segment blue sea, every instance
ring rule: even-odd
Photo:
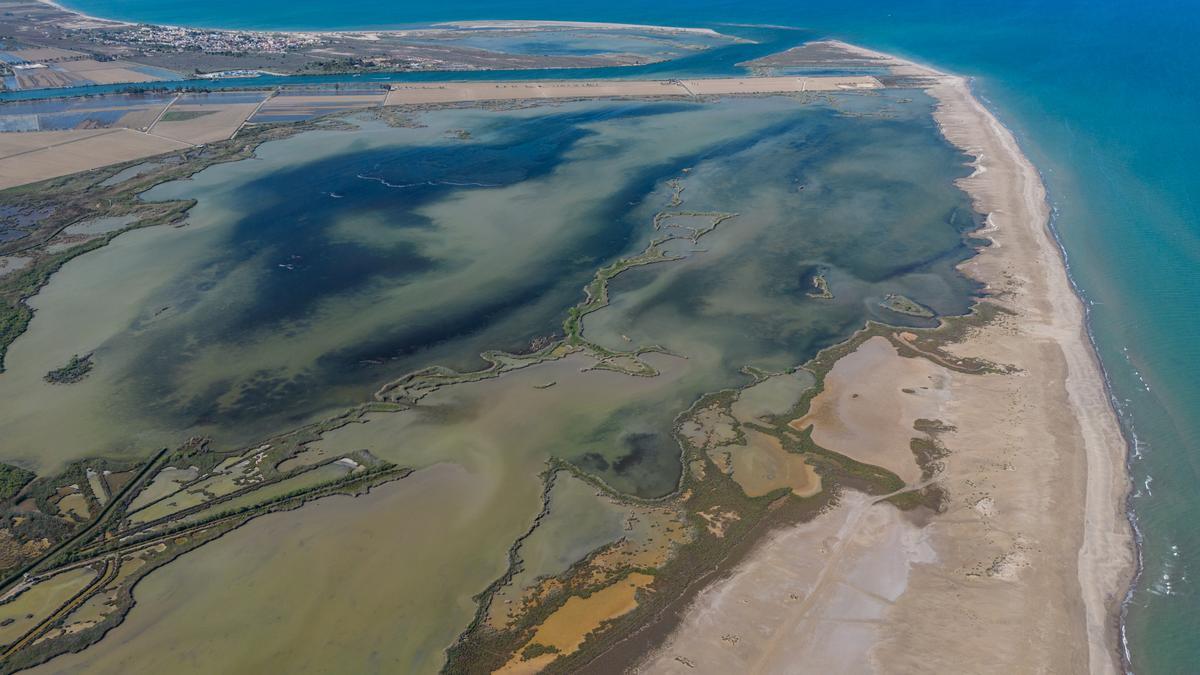
[[[1135,489],[1131,501],[1141,535],[1144,569],[1128,603],[1128,645],[1134,670],[1145,673],[1192,672],[1200,661],[1200,596],[1191,566],[1200,553],[1200,492],[1197,488],[1200,463],[1200,378],[1196,377],[1200,353],[1200,185],[1193,166],[1200,151],[1200,94],[1196,87],[1200,61],[1200,3],[1180,2],[914,0],[902,3],[845,0],[808,2],[708,0],[637,2],[630,0],[578,0],[574,2],[451,0],[423,3],[365,0],[351,4],[326,0],[172,0],[68,0],[68,5],[91,14],[128,20],[197,26],[272,29],[378,28],[424,22],[473,19],[554,19],[708,26],[749,36],[766,35],[773,48],[828,35],[909,57],[974,77],[976,90],[1016,134],[1045,177],[1055,209],[1055,227],[1068,253],[1071,273],[1090,306],[1091,326],[1134,448],[1131,461]],[[731,59],[706,61],[702,54],[685,63],[641,69],[634,75],[728,69]],[[762,31],[747,24],[795,27],[801,31]]]

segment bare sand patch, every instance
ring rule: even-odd
[[[167,101],[156,105],[137,108],[131,110],[120,118],[114,125],[140,131],[146,131],[158,118],[168,104]]]
[[[0,158],[7,157],[78,140],[107,133],[104,129],[43,131],[0,133]]]
[[[866,341],[855,351],[838,361],[826,376],[823,391],[814,398],[807,414],[791,422],[790,426],[798,430],[813,426],[812,439],[818,445],[856,460],[888,469],[910,485],[920,481],[921,471],[910,448],[911,439],[920,435],[913,429],[917,419],[938,419],[942,403],[948,398],[949,371],[927,360],[901,357],[887,338],[877,336]]]
[[[453,21],[433,24],[437,27],[447,26],[474,29],[488,29],[579,28],[608,29],[634,29],[653,32],[670,33],[691,33],[718,36],[722,35],[714,30],[706,28],[683,27],[604,22],[536,20],[475,20],[471,21]]]
[[[680,81],[694,95],[793,93],[812,91],[831,91],[881,88],[882,84],[876,78],[869,76],[835,76],[801,77],[778,76],[773,77],[717,78],[691,79]]]
[[[558,81],[409,83],[393,85],[386,99],[386,105],[506,100],[607,97],[626,96],[688,96],[688,92],[677,83],[657,80],[625,81],[595,80],[556,80]]]
[[[265,122],[280,121],[279,118],[310,117],[384,105],[388,92],[382,89],[375,93],[338,94],[326,95],[276,95],[266,101],[251,119],[251,122]]]
[[[872,499],[858,492],[843,493],[839,505],[811,522],[780,530],[768,536],[726,579],[702,592],[686,611],[684,620],[666,644],[636,668],[637,673],[780,673],[789,672],[840,673],[871,671],[870,646],[877,639],[892,602],[905,591],[912,567],[934,561],[934,554],[921,530],[890,504],[872,504]]]
[[[172,106],[167,113],[202,113],[187,119],[172,121],[166,115],[152,126],[150,131],[153,135],[193,144],[210,143],[230,138],[240,128],[242,124],[258,107],[258,103],[239,104],[183,105]]]
[[[21,185],[185,148],[187,144],[178,141],[124,129],[58,132],[35,132],[27,134],[0,134],[0,151],[8,154],[0,160],[0,189]],[[31,136],[35,134],[56,134],[42,139],[22,139],[14,144],[9,136]],[[12,150],[22,145],[36,147],[19,153]],[[38,140],[42,141],[42,147],[38,148]]]
[[[988,224],[976,235],[990,237],[994,244],[960,266],[965,274],[986,283],[1002,313],[944,348],[952,357],[984,359],[1010,368],[984,374],[965,374],[930,363],[918,366],[948,379],[935,417],[952,427],[939,435],[949,453],[934,480],[946,491],[945,513],[911,521],[887,506],[861,507],[866,498],[843,495],[843,505],[810,523],[781,530],[759,546],[733,576],[704,591],[662,649],[648,657],[646,672],[883,672],[1119,672],[1118,611],[1132,572],[1132,541],[1122,505],[1129,483],[1124,470],[1125,444],[1085,331],[1082,306],[1072,290],[1057,246],[1047,228],[1049,212],[1041,180],[1010,134],[973,96],[965,80],[878,53],[832,42],[824,45],[855,57],[884,60],[894,75],[918,82],[939,102],[934,116],[947,140],[974,157],[975,173],[959,182]],[[841,452],[871,426],[895,423],[895,410],[872,425],[873,413],[848,415],[847,392],[885,397],[876,406],[895,407],[896,379],[911,373],[886,369],[900,358],[880,346],[849,355],[830,372],[828,400],[814,402],[815,436]],[[834,432],[832,439],[821,436],[821,425]]]
[[[951,629],[972,639],[961,645],[990,662],[1061,672],[1086,668],[1092,672],[1119,672],[1119,607],[1133,571],[1132,539],[1123,505],[1130,486],[1124,465],[1127,447],[1109,399],[1098,361],[1087,335],[1082,304],[1072,289],[1060,250],[1048,228],[1049,210],[1039,173],[1021,152],[1012,134],[973,96],[964,78],[943,76],[928,91],[940,101],[934,116],[948,140],[976,158],[975,173],[959,182],[981,213],[988,213],[986,233],[996,244],[962,266],[968,275],[1010,292],[1002,302],[1017,316],[972,335],[958,349],[974,351],[996,362],[1015,364],[1021,372],[987,379],[1004,381],[1005,389],[974,379],[972,396],[951,396],[963,404],[957,444],[972,450],[947,464],[960,497],[956,514],[979,514],[973,542],[983,543],[1001,532],[1004,546],[985,569],[999,579],[977,595],[1006,610],[955,624],[929,615],[925,603],[932,593],[915,593],[898,607],[887,652],[931,646],[936,632],[944,645]],[[949,553],[963,537],[949,517],[935,534]],[[1012,622],[1002,648],[995,636],[979,638],[1006,620]],[[920,586],[950,593],[946,580],[929,575]],[[919,645],[906,622],[917,617],[926,620]],[[1006,579],[1019,567],[1021,594],[1004,587]],[[973,507],[981,498],[994,499],[994,517]],[[901,62],[899,68],[922,70],[920,66]]]
[[[388,93],[382,90],[376,94],[347,94],[325,95],[278,95],[273,97],[263,106],[263,110],[282,111],[296,107],[305,108],[314,106],[323,107],[333,104],[355,107],[375,105],[382,105]]]
[[[778,439],[767,434],[747,428],[742,428],[746,438],[746,445],[727,445],[708,452],[713,455],[728,454],[728,459],[715,460],[719,467],[725,468],[749,497],[759,497],[782,488],[789,488],[794,494],[804,497],[814,495],[821,491],[821,478],[801,455],[787,451]]]
[[[26,61],[33,62],[56,61],[61,59],[65,59],[84,56],[83,52],[78,52],[64,49],[49,47],[37,47],[10,51],[8,53]]]

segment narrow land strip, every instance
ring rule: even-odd
[[[1011,134],[971,94],[968,81],[886,55],[834,42],[823,47],[889,67],[893,75],[918,83],[938,101],[934,116],[947,140],[974,158],[974,172],[959,182],[988,224],[973,236],[990,238],[993,244],[962,265],[962,272],[986,284],[987,302],[1003,311],[943,347],[951,356],[980,358],[1006,367],[990,372],[948,372],[947,397],[937,406],[938,438],[947,452],[934,476],[947,495],[944,513],[911,519],[877,502],[871,526],[842,527],[864,508],[858,495],[844,494],[842,505],[813,522],[772,533],[728,578],[702,591],[663,646],[646,657],[640,669],[646,672],[793,672],[799,662],[827,672],[1119,672],[1118,606],[1132,574],[1132,539],[1122,507],[1129,483],[1124,470],[1126,447],[1086,330],[1082,304],[1072,289],[1059,248],[1048,227],[1049,211],[1042,182]],[[905,418],[893,432],[915,438],[923,434]],[[878,386],[874,373],[862,375],[864,386]],[[851,546],[854,556],[830,554]],[[904,357],[927,359],[922,351]],[[789,649],[772,650],[783,640]]]
[[[92,129],[45,132],[0,132],[0,190],[124,162],[149,157],[231,137],[270,102],[292,99],[270,95],[255,104],[237,103],[192,106],[206,115],[183,121],[169,121],[168,112],[180,109],[182,104],[178,96],[159,112],[147,129],[117,128],[105,131]],[[755,95],[829,91],[877,89],[883,85],[871,76],[841,76],[837,77],[758,77],[675,80],[586,80],[459,82],[436,82],[393,85],[381,102],[384,106],[464,103],[503,101],[625,97],[691,97],[715,95]],[[334,114],[365,107],[360,94],[335,94],[321,97],[322,111]],[[7,159],[18,154],[24,155],[17,162]]]

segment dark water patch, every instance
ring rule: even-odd
[[[777,372],[807,361],[821,349],[846,339],[870,318],[897,325],[930,326],[933,320],[888,312],[879,306],[886,293],[900,293],[944,314],[964,314],[980,288],[955,270],[974,251],[963,235],[978,223],[966,197],[953,183],[967,173],[965,159],[920,117],[930,109],[928,100],[913,102],[897,119],[848,119],[825,107],[809,108],[749,142],[730,146],[728,154],[713,155],[685,179],[685,209],[728,211],[741,214],[701,240],[700,251],[682,262],[631,269],[610,283],[611,306],[585,319],[585,335],[611,348],[657,343],[690,358],[693,374],[666,400],[623,413],[617,425],[624,434],[609,433],[606,453],[607,468],[597,470],[614,486],[642,493],[656,486],[648,475],[678,474],[678,446],[667,433],[676,414],[704,393],[749,382],[741,370],[745,365]],[[825,274],[834,298],[813,299],[813,276]],[[882,99],[874,105],[898,105]]]
[[[432,363],[466,371],[485,365],[478,355],[486,349],[527,350],[532,340],[558,332],[566,308],[580,301],[580,290],[599,267],[639,247],[650,234],[647,220],[629,210],[681,168],[752,145],[758,134],[715,140],[698,152],[628,170],[618,186],[604,185],[605,200],[586,199],[587,185],[576,185],[587,207],[554,226],[570,229],[570,237],[538,255],[534,264],[511,270],[500,284],[438,299],[436,306],[420,311],[398,308],[393,321],[307,356],[296,367],[214,379],[198,391],[181,386],[216,351],[234,359],[280,337],[299,342],[358,319],[338,306],[360,307],[369,315],[374,299],[428,284],[448,275],[467,274],[478,259],[426,254],[429,241],[452,242],[453,237],[427,216],[427,209],[474,192],[502,189],[546,177],[573,161],[569,155],[594,134],[586,126],[607,121],[629,123],[696,109],[690,104],[658,103],[589,106],[567,112],[494,120],[495,127],[474,130],[481,141],[389,146],[349,152],[254,177],[231,192],[227,199],[242,213],[215,254],[179,276],[161,293],[176,318],[166,320],[148,313],[132,327],[148,367],[129,372],[124,379],[128,402],[174,428],[212,425],[238,438],[303,419],[325,408],[359,402],[385,380]],[[478,232],[497,236],[487,213],[479,213]],[[347,236],[345,230],[366,223],[370,237]],[[483,253],[486,257],[505,256],[503,248]],[[228,279],[247,279],[232,290]]]

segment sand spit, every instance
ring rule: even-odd
[[[246,124],[260,121],[255,113],[278,114],[322,114],[346,112],[367,107],[503,101],[587,99],[636,97],[647,98],[786,94],[878,89],[884,85],[872,76],[825,76],[817,77],[757,77],[674,80],[574,80],[395,83],[385,95],[340,94],[320,96],[275,96],[273,92],[260,103],[180,103],[180,96],[148,122],[148,128],[77,129],[61,131],[0,132],[0,190],[124,162],[161,155],[231,138]],[[182,113],[188,117],[174,119],[167,113]]]
[[[636,24],[600,22],[533,20],[486,20],[484,21],[462,21],[444,22],[433,24],[434,27],[445,27],[463,29],[552,29],[557,28],[570,29],[637,30],[666,33],[687,33],[723,37],[727,37],[712,29],[706,28],[662,26]]]
[[[478,101],[619,97],[697,96],[708,95],[773,94],[870,89],[881,88],[882,84],[872,76],[832,76],[810,77],[779,76],[775,77],[711,78],[681,80],[572,80],[438,82],[393,84],[385,105],[474,102]]]
[[[1012,366],[1007,372],[977,374],[943,371],[947,381],[936,404],[936,419],[950,428],[938,437],[949,451],[936,481],[949,493],[945,512],[919,522],[853,493],[844,494],[839,506],[811,523],[782,530],[765,539],[734,573],[700,594],[673,635],[638,668],[645,672],[1119,672],[1118,605],[1132,573],[1132,540],[1122,507],[1129,483],[1124,470],[1126,447],[1086,331],[1082,304],[1072,290],[1059,249],[1047,226],[1049,211],[1039,174],[1020,151],[1014,137],[973,97],[965,79],[840,43],[825,43],[858,58],[884,59],[895,75],[917,81],[938,101],[935,117],[947,140],[976,158],[974,173],[960,182],[979,212],[989,214],[982,233],[995,243],[962,266],[963,272],[985,283],[995,303],[1010,311],[945,348],[952,354]],[[878,434],[920,437],[919,431],[898,427]],[[872,370],[861,375],[866,385],[875,377]],[[902,416],[886,424],[912,424]]]

